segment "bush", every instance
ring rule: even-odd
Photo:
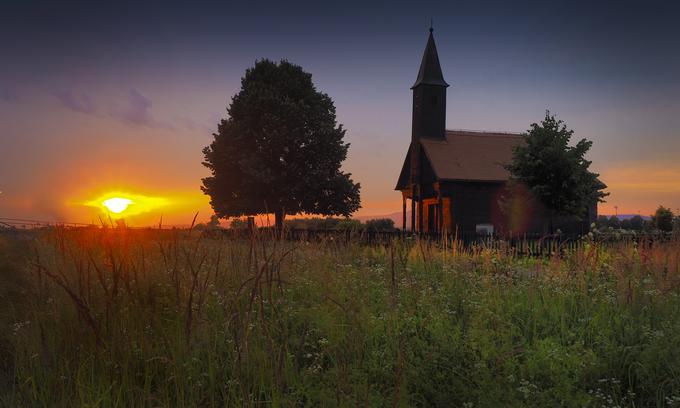
[[[380,219],[374,219],[366,221],[366,229],[369,231],[395,231],[394,221],[390,219],[386,218]]]
[[[636,215],[629,219],[630,223],[630,229],[633,230],[638,231],[642,231],[644,227],[645,221],[640,215]]]
[[[674,216],[671,210],[662,206],[659,206],[652,218],[655,227],[660,230],[665,232],[669,232],[673,230],[673,220]]]
[[[230,224],[230,228],[233,229],[246,229],[248,228],[248,224],[247,219],[235,218],[231,220]]]
[[[621,223],[617,216],[612,215],[609,219],[608,222],[609,226],[614,229],[620,229],[621,227]]]

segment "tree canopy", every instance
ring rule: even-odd
[[[513,161],[505,167],[510,171],[512,180],[517,181],[527,186],[535,197],[554,215],[567,215],[582,218],[586,215],[589,207],[598,202],[603,202],[608,193],[602,191],[607,187],[598,179],[599,174],[589,171],[590,162],[584,157],[592,145],[591,141],[582,138],[574,147],[569,144],[574,131],[567,128],[563,121],[546,111],[545,117],[541,123],[533,123],[524,135],[525,143],[516,147],[513,153]]]
[[[277,63],[265,59],[256,62],[255,66],[247,70],[241,82],[241,90],[234,96],[227,110],[229,118],[221,120],[213,142],[204,149],[204,164],[213,174],[203,179],[202,191],[210,197],[213,210],[221,217],[274,213],[277,227],[282,227],[285,215],[301,213],[348,216],[360,207],[360,184],[352,181],[351,174],[340,171],[341,164],[346,157],[349,145],[343,141],[345,129],[337,123],[335,107],[332,100],[327,94],[317,91],[312,81],[312,76],[297,65],[284,61]]]
[[[674,215],[670,209],[662,206],[659,206],[652,217],[653,222],[655,227],[661,231],[668,232],[673,230],[673,225]]]

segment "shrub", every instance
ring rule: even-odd
[[[394,221],[390,219],[386,218],[380,219],[374,219],[366,221],[365,225],[368,231],[395,231]]]

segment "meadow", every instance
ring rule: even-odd
[[[574,250],[543,257],[525,257],[497,249],[467,248],[437,240],[399,239],[371,246],[325,239],[317,242],[283,241],[254,236],[250,239],[207,238],[196,231],[53,228],[34,233],[0,234],[0,405],[9,406],[165,407],[270,406],[422,406],[493,407],[497,406],[636,407],[680,406],[680,242],[584,244]]]

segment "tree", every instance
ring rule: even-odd
[[[612,215],[609,219],[609,226],[614,229],[620,229],[621,227],[621,221],[616,216]]]
[[[586,215],[589,208],[598,202],[603,202],[608,193],[602,191],[607,187],[598,178],[599,174],[591,172],[589,168],[591,162],[584,158],[593,143],[583,138],[574,146],[568,145],[574,132],[566,127],[563,121],[546,111],[545,117],[540,124],[534,123],[530,125],[530,129],[523,135],[525,143],[516,147],[513,152],[512,162],[505,167],[511,174],[511,180],[519,182],[527,186],[531,192],[545,207],[549,214],[551,233],[553,229],[553,220],[556,215],[577,216],[580,220]]]
[[[349,218],[345,218],[340,220],[336,226],[337,229],[344,230],[361,230],[363,226],[359,220],[357,220]]]
[[[247,220],[245,220],[238,218],[233,218],[230,223],[230,228],[235,230],[239,230],[248,228],[248,224]]]
[[[640,215],[636,215],[630,218],[630,229],[633,230],[638,231],[642,231],[644,227],[644,220]]]
[[[599,229],[605,229],[609,227],[609,219],[608,217],[604,215],[599,215],[596,221],[596,227]]]
[[[665,232],[669,232],[673,230],[673,220],[674,216],[671,210],[662,206],[659,206],[656,211],[652,218],[655,227],[660,230]]]
[[[219,218],[220,217],[215,214],[213,214],[212,216],[211,214],[210,221],[206,224],[206,228],[210,230],[214,230],[219,228],[220,227]]]
[[[221,217],[274,213],[276,229],[282,229],[285,216],[301,213],[348,216],[360,207],[360,185],[351,179],[351,174],[340,171],[341,162],[346,158],[349,144],[342,141],[346,130],[336,122],[336,111],[332,100],[327,94],[317,91],[312,81],[312,76],[300,67],[284,60],[277,63],[265,59],[256,62],[255,66],[246,70],[239,93],[234,96],[228,108],[228,118],[220,121],[213,143],[204,149],[204,164],[213,174],[203,179],[202,191],[210,196],[212,209]]]
[[[387,218],[381,218],[379,219],[372,219],[366,221],[366,229],[369,231],[395,231],[394,220]]]

